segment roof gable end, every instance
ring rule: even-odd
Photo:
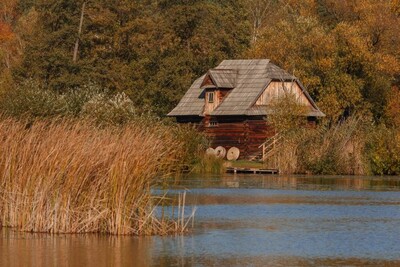
[[[225,88],[232,89],[235,87],[237,75],[237,71],[233,69],[210,69],[207,73],[201,85],[201,88],[205,89],[206,88],[212,88],[210,87],[217,88]]]

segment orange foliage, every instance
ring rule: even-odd
[[[391,7],[393,12],[398,16],[400,16],[400,0],[392,0],[391,3]]]
[[[0,21],[2,21],[8,23],[8,24],[14,22],[17,18],[18,14],[17,9],[19,2],[19,0],[1,0],[0,7]]]
[[[14,38],[14,34],[10,26],[4,23],[0,22],[0,42],[6,42],[12,40]]]
[[[386,115],[391,123],[395,126],[400,128],[400,88],[394,86],[391,91],[391,92],[386,109]]]
[[[17,23],[19,15],[17,8],[19,0],[1,0],[0,7],[0,81],[4,86],[4,81],[5,77],[9,77],[11,67],[14,66],[21,56],[21,52],[18,35],[14,27]]]

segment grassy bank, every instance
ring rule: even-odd
[[[319,125],[315,127],[305,127],[292,129],[283,133],[276,153],[267,160],[266,164],[280,169],[281,173],[291,174],[296,173],[319,174],[324,174],[333,175],[337,174],[350,175],[400,175],[400,132],[399,128],[393,127],[388,127],[383,124],[375,124],[361,117],[351,117],[346,120],[333,125]]]
[[[29,122],[23,122],[4,118],[0,123],[0,221],[3,226],[23,231],[59,233],[81,233],[94,232],[114,234],[129,234],[140,235],[163,234],[182,231],[184,226],[182,219],[177,220],[155,217],[154,210],[158,200],[151,195],[150,189],[156,178],[181,168],[188,149],[186,143],[177,137],[172,128],[159,124],[147,125],[133,122],[121,127],[111,127],[99,128],[88,122],[62,119],[58,120],[37,120]]]

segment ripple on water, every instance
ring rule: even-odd
[[[17,233],[6,229],[0,230],[0,266],[193,266],[400,266],[400,177],[309,177],[253,176],[225,175],[211,178],[190,177],[180,181],[173,181],[169,195],[173,198],[186,187],[191,189],[187,191],[186,208],[187,215],[191,214],[191,206],[197,206],[195,226],[191,234],[180,236],[135,238],[135,237],[115,237],[96,235],[56,235]],[[160,194],[163,190],[154,190],[154,194]]]

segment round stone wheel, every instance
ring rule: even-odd
[[[206,152],[207,155],[214,155],[215,156],[216,155],[216,151],[212,148],[211,147],[207,149]]]
[[[227,159],[230,161],[235,161],[239,158],[240,152],[240,150],[236,147],[232,147],[228,150],[227,155]]]
[[[224,157],[225,159],[226,153],[226,149],[223,147],[221,146],[217,146],[219,147],[215,148],[216,156],[223,159]]]

